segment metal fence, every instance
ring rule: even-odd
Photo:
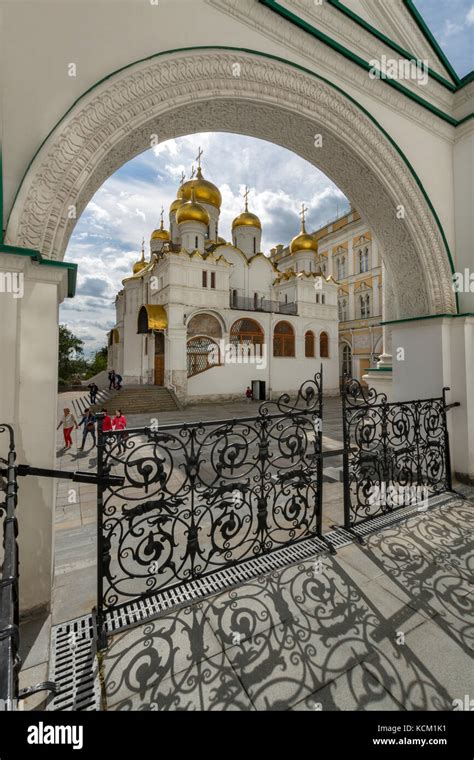
[[[98,441],[98,626],[102,629],[105,614],[126,604],[232,566],[308,537],[322,535],[322,378],[319,372],[312,380],[303,384],[295,401],[285,394],[277,401],[260,405],[257,416],[223,421],[130,429],[125,433],[103,432],[100,418]],[[113,472],[125,478],[122,487],[104,486],[104,477]]]
[[[5,709],[13,710],[19,693],[18,682],[21,661],[19,655],[19,566],[17,537],[18,529],[16,513],[17,499],[17,483],[15,463],[16,459],[13,430],[10,425],[0,424],[0,434],[6,434],[8,438],[8,452],[5,458],[0,458],[0,464],[5,475],[2,492],[5,498],[0,504],[0,513],[3,523],[3,560],[0,590],[0,698]]]
[[[232,309],[261,312],[276,313],[291,315],[297,315],[297,303],[287,303],[261,298],[256,299],[248,297],[240,296],[231,294],[230,305]]]
[[[374,389],[363,388],[358,381],[346,377],[341,389],[343,418],[344,463],[343,467],[344,497],[344,527],[348,529],[359,523],[402,507],[416,504],[421,510],[425,507],[429,496],[452,490],[449,439],[446,414],[449,409],[460,404],[447,404],[446,397],[447,388],[443,389],[442,397],[437,398],[389,403],[385,394],[377,394]]]

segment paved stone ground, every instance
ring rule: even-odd
[[[107,710],[452,710],[454,700],[472,692],[472,652],[474,633],[471,536],[474,504],[458,501],[371,536],[365,547],[353,544],[340,550],[336,556],[292,566],[115,636],[106,654],[104,665]]]
[[[113,637],[104,661],[107,709],[183,710],[372,709],[451,709],[453,700],[472,692],[471,650],[473,641],[472,592],[472,549],[470,545],[474,500],[418,515],[410,521],[371,536],[365,548],[353,544],[318,562],[309,561],[259,579]],[[89,613],[96,602],[96,511],[95,486],[58,481],[56,517],[55,574],[52,616],[53,625]],[[26,659],[22,686],[45,678],[49,632],[49,625],[34,621],[22,635]],[[219,420],[256,414],[258,404],[241,403],[204,405],[158,415],[160,423]],[[340,448],[342,435],[339,400],[325,400],[324,448]],[[58,434],[58,467],[69,470],[94,470],[96,450],[63,452],[61,430]],[[324,483],[324,530],[342,521],[342,486],[338,483]],[[150,417],[130,417],[129,426],[150,424]],[[60,410],[71,402],[72,394],[63,394],[58,401]],[[341,458],[330,458],[324,465],[340,466]],[[37,706],[31,700],[26,709]]]

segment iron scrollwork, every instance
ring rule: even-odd
[[[439,398],[401,402],[388,402],[386,395],[363,387],[357,380],[347,377],[342,388],[344,446],[346,450],[344,472],[345,527],[349,528],[365,520],[390,512],[399,507],[423,502],[429,496],[447,491],[451,488],[445,393]]]
[[[285,393],[278,400],[261,403],[256,416],[219,422],[192,423],[129,430],[126,434],[99,431],[98,475],[111,474],[124,475],[123,486],[104,485],[99,488],[99,614],[118,606],[256,557],[307,537],[321,535],[322,439],[322,372],[302,385],[295,400]]]

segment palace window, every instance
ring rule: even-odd
[[[359,310],[361,319],[368,318],[371,312],[370,301],[370,294],[366,294],[359,297]]]
[[[211,367],[220,365],[220,352],[218,344],[210,338],[205,336],[200,336],[189,339],[187,343],[187,374],[188,378],[196,375],[211,368]]]
[[[320,302],[320,296],[318,292],[316,295],[316,303],[319,304]]]
[[[198,249],[199,245],[199,239],[197,235],[195,238],[195,248]]]
[[[307,331],[305,335],[305,358],[315,358],[315,337],[313,331]]]
[[[347,300],[344,298],[340,299],[339,298],[338,304],[339,320],[342,321],[346,321],[347,319]]]
[[[351,377],[352,375],[352,352],[351,348],[348,344],[344,344],[342,350],[342,358],[341,373],[342,377],[348,376]]]
[[[215,272],[211,272],[211,289],[215,289],[216,287],[216,274]]]
[[[253,251],[254,255],[255,255],[257,251],[256,250],[256,237],[254,237],[253,240]]]
[[[321,302],[324,306],[325,302],[325,294],[322,294],[321,297]]]
[[[337,258],[337,264],[336,262],[337,270],[337,279],[340,280],[346,277],[346,260],[345,256],[341,256]]]
[[[274,327],[273,352],[274,357],[295,357],[295,336],[293,328],[289,322],[281,321]]]
[[[202,274],[202,286],[203,288],[207,288],[207,271],[203,271]]]
[[[244,318],[236,321],[232,326],[230,332],[230,341],[231,345],[263,345],[264,341],[264,332],[260,325],[255,320]]]
[[[359,269],[360,273],[364,273],[369,271],[369,252],[367,246],[364,250],[360,249],[358,253],[359,259]]]
[[[322,332],[320,336],[320,340],[319,341],[320,345],[320,349],[319,353],[321,358],[329,358],[329,337],[326,332]]]

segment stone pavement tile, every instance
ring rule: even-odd
[[[253,711],[254,707],[222,651],[208,660],[193,664],[173,676],[157,681],[154,686],[145,691],[141,690],[136,678],[131,678],[127,698],[120,702],[108,706],[108,710],[121,711],[148,710],[155,711],[214,711],[218,712],[233,711]],[[145,672],[149,667],[147,655],[143,652],[141,665],[137,657],[137,675],[141,667]]]
[[[97,605],[96,588],[96,569],[94,565],[86,566],[78,565],[74,571],[55,575],[53,594],[52,623],[56,624],[70,620],[90,613],[93,607]]]
[[[32,668],[41,663],[48,662],[50,653],[50,645],[51,615],[47,614],[20,622],[20,655],[22,662],[22,668],[27,669]]]
[[[22,667],[19,676],[19,688],[22,689],[31,687],[48,680],[48,661],[30,667]],[[51,692],[46,691],[42,691],[34,694],[19,702],[20,709],[26,711],[44,711],[46,708],[46,701]],[[49,661],[49,651],[48,653],[48,659]]]
[[[386,640],[382,641],[377,648],[364,662],[364,666],[406,710],[453,710],[453,700],[472,692],[472,657],[438,625],[435,618],[431,621],[425,621],[405,636],[405,643],[395,644]]]
[[[380,683],[368,671],[361,663],[329,683],[321,689],[291,707],[291,711],[379,711],[403,711],[404,708],[399,705]]]
[[[143,695],[165,679],[176,676],[182,671],[187,671],[202,661],[207,660],[222,650],[221,644],[216,638],[199,605],[191,605],[148,622],[114,637],[104,657],[104,675],[107,694],[107,701],[109,705],[127,698],[132,691]]]
[[[291,618],[297,611],[297,607],[283,590],[283,585],[280,581],[280,572],[264,576],[212,597],[202,603],[203,614],[210,624],[222,647],[226,648],[242,642],[260,632]],[[299,572],[297,568],[293,568],[287,571]]]

